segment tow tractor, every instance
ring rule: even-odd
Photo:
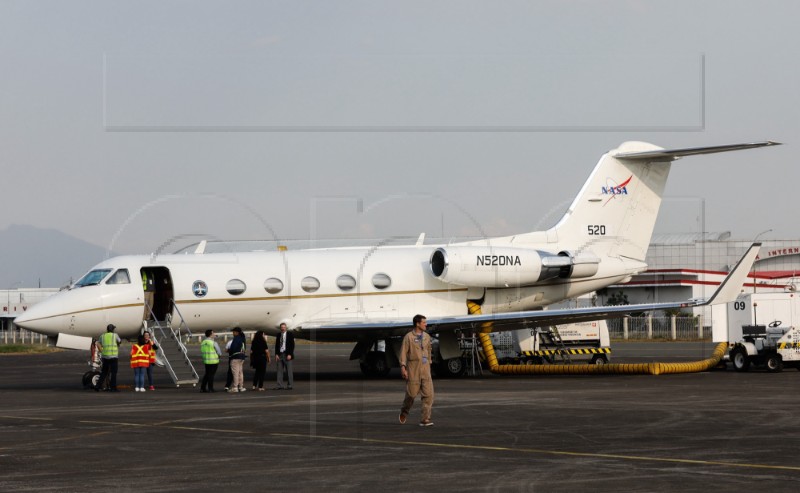
[[[785,367],[795,367],[800,370],[800,318],[800,296],[791,289],[783,293],[751,293],[740,295],[735,302],[729,304],[727,310],[727,330],[730,343],[729,358],[735,370],[746,371],[752,366],[763,366],[770,372],[779,372]],[[759,324],[758,320],[770,320],[767,324]]]
[[[736,343],[730,350],[730,358],[736,371],[747,371],[751,365],[764,366],[770,372],[780,372],[786,366],[793,366],[800,370],[800,330],[793,327],[781,327],[781,321],[774,321],[767,326],[761,325],[746,325],[742,327],[742,340]]]

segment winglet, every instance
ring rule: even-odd
[[[761,243],[753,243],[749,249],[738,262],[711,297],[701,305],[723,304],[735,301],[741,291],[742,286],[760,250]]]

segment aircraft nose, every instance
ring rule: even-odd
[[[25,329],[31,330],[30,322],[32,318],[31,314],[35,311],[35,307],[30,307],[26,312],[21,315],[15,316],[14,321],[15,325]]]
[[[58,299],[58,295],[56,295],[28,308],[25,312],[14,319],[14,324],[22,328],[47,335],[56,335],[62,331],[62,325],[64,325],[64,319],[61,308],[63,303]]]

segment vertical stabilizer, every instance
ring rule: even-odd
[[[615,157],[621,154],[628,155],[662,150],[662,148],[643,142],[625,142],[618,148],[603,155],[576,198],[558,224],[549,232],[548,237],[556,237],[559,243],[568,245],[578,251],[588,249],[596,253],[604,253],[644,261],[660,206],[663,192],[673,159],[658,156],[647,159],[622,159]]]
[[[667,150],[646,142],[625,142],[617,148],[603,155],[579,193],[557,225],[545,232],[526,233],[509,237],[511,241],[521,244],[543,242],[549,244],[558,243],[558,248],[578,253],[587,250],[595,254],[624,257],[643,262],[650,242],[661,203],[663,192],[672,162],[682,157],[750,149],[778,145],[778,141],[757,142],[716,146]]]

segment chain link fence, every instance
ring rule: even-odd
[[[609,334],[612,339],[633,340],[711,340],[712,330],[710,326],[704,326],[702,317],[671,316],[661,317],[638,316],[607,320]]]
[[[0,332],[0,345],[19,344],[43,345],[47,344],[47,337],[41,334],[34,333],[24,329],[11,329],[7,330],[3,329]]]

